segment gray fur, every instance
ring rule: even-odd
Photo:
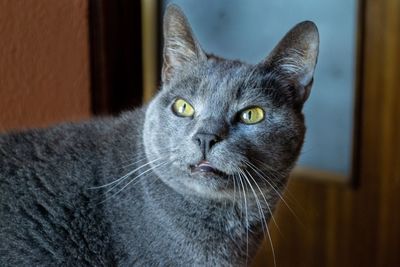
[[[318,51],[318,34],[314,24],[305,21],[291,30],[267,59],[256,66],[224,59],[204,53],[192,33],[186,19],[176,6],[169,6],[164,21],[165,45],[162,89],[149,105],[114,118],[99,119],[80,124],[66,124],[43,130],[35,130],[0,135],[0,266],[242,266],[249,263],[264,235],[265,225],[284,187],[287,177],[299,154],[303,141],[305,129],[301,108],[309,93]],[[267,117],[258,124],[246,125],[238,121],[238,112],[253,105],[262,106]],[[177,117],[170,108],[176,97],[185,98],[195,109],[194,117]],[[204,156],[193,138],[197,133],[211,133],[221,139]],[[191,172],[190,166],[195,165],[204,157],[225,175],[203,175]],[[238,181],[238,168],[242,169],[249,179]],[[113,181],[140,167],[124,180]],[[249,160],[259,172],[246,165]]]

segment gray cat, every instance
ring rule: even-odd
[[[165,47],[163,55],[162,88],[149,105],[114,118],[105,118],[77,124],[64,124],[52,128],[0,135],[0,266],[242,266],[249,264],[263,238],[270,238],[266,226],[302,146],[305,130],[302,107],[310,92],[318,51],[319,38],[316,26],[311,22],[302,22],[292,29],[265,60],[255,66],[207,54],[201,49],[180,9],[169,5],[164,20]]]

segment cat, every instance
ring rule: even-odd
[[[302,108],[309,95],[318,54],[319,40],[318,31],[314,23],[307,21],[300,23],[288,32],[266,59],[255,65],[221,58],[204,52],[194,35],[185,16],[177,6],[169,5],[164,16],[164,42],[162,76],[162,85],[159,92],[149,104],[114,118],[98,118],[87,122],[62,124],[50,128],[0,134],[0,266],[242,266],[250,264],[263,238],[270,239],[267,224],[285,186],[288,176],[298,157],[304,140],[305,128]]]

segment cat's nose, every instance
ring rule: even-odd
[[[193,140],[200,148],[202,152],[204,157],[208,154],[210,149],[217,143],[222,139],[218,136],[219,135],[204,133],[198,133],[194,135]]]

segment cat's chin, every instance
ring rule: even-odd
[[[233,198],[233,191],[229,188],[222,188],[213,184],[206,184],[207,181],[197,181],[191,180],[193,181],[185,181],[184,184],[185,188],[183,192],[187,195],[190,194],[209,199],[220,200],[225,200]],[[203,175],[203,173],[199,179],[209,180],[213,180],[218,179],[214,176],[210,175]]]
[[[191,166],[188,176],[184,179],[180,180],[179,183],[169,184],[173,188],[180,193],[186,195],[193,195],[203,197],[203,198],[220,200],[233,199],[234,192],[232,187],[231,180],[228,175],[220,171],[216,170],[201,170],[203,171],[194,170]]]

